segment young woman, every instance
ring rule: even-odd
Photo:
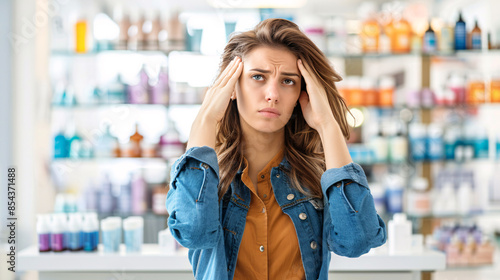
[[[327,279],[331,252],[350,257],[357,257],[386,242],[385,224],[376,213],[364,171],[351,160],[345,140],[350,135],[346,120],[347,106],[333,83],[342,79],[333,70],[324,54],[300,31],[296,24],[282,19],[268,19],[257,25],[255,29],[232,36],[222,55],[221,72],[207,93],[191,129],[187,152],[172,165],[170,187],[166,204],[169,213],[168,226],[179,243],[189,249],[189,256],[195,279]]]

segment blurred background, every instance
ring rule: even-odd
[[[500,0],[349,1],[329,0],[258,1],[228,0],[15,0],[2,0],[0,4],[0,158],[2,183],[8,179],[7,167],[16,167],[17,250],[38,245],[37,224],[41,215],[57,213],[97,213],[98,218],[140,216],[144,219],[144,243],[158,243],[158,231],[165,229],[167,216],[165,205],[170,166],[184,151],[190,128],[208,87],[217,73],[221,54],[231,34],[251,29],[264,18],[291,19],[317,44],[343,79],[336,85],[352,112],[348,116],[352,132],[348,145],[353,160],[362,165],[367,175],[378,212],[387,223],[394,213],[404,212],[412,224],[412,232],[424,235],[424,247],[447,253],[447,270],[427,276],[436,279],[480,279],[476,271],[486,271],[500,278],[500,266],[495,259],[500,243],[500,40]],[[476,263],[471,256],[463,256],[463,249],[487,244],[492,251]],[[2,250],[7,250],[8,227],[0,228]],[[2,209],[6,209],[11,197],[1,194]],[[4,222],[10,213],[1,209],[0,217]]]

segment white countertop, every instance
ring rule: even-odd
[[[19,270],[24,271],[140,271],[169,271],[174,272],[191,271],[191,266],[187,256],[187,250],[183,250],[173,253],[161,253],[158,244],[144,244],[142,253],[125,253],[123,243],[119,253],[104,253],[100,244],[98,252],[48,252],[40,253],[35,245],[19,252]],[[432,271],[445,269],[445,254],[437,251],[425,251],[419,254],[397,255],[388,255],[385,246],[357,258],[345,258],[332,253],[332,258],[329,271]]]

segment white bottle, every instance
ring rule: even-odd
[[[176,241],[175,239],[168,228],[165,229],[158,232],[158,241],[161,254],[162,253],[168,254],[172,254],[176,252]]]
[[[412,226],[411,221],[407,220],[405,213],[397,213],[393,215],[393,220],[389,221],[388,226],[388,236],[389,250],[389,254],[393,255],[398,254],[407,254],[411,253],[412,239]]]
[[[459,186],[457,193],[457,197],[458,205],[461,207],[457,207],[458,213],[464,215],[470,214],[473,195],[473,190],[470,182],[468,181],[462,181]]]

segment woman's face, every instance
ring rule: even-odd
[[[290,118],[300,94],[301,84],[301,76],[297,64],[297,57],[289,51],[283,48],[257,47],[243,57],[243,70],[236,87],[236,93],[237,107],[239,112],[241,125],[244,133],[253,131],[257,132],[272,133],[282,130]]]

